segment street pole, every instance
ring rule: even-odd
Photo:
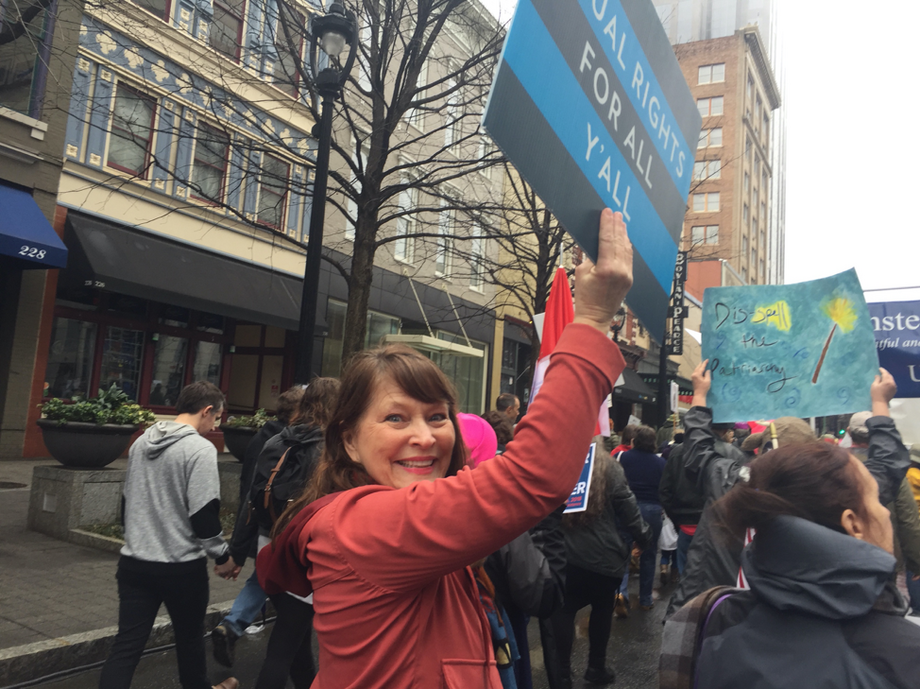
[[[333,104],[336,91],[325,90],[321,92],[322,104],[317,156],[313,189],[313,199],[301,301],[301,307],[297,349],[297,356],[294,380],[294,384],[308,384],[312,373],[320,266],[323,243],[325,208],[332,130]]]
[[[667,336],[664,336],[660,349],[657,393],[657,427],[659,428],[665,425],[669,413],[668,409],[670,398],[670,389],[667,372],[668,368],[668,346],[666,343]]]

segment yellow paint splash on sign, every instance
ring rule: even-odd
[[[822,310],[843,332],[847,333],[851,331],[854,327],[858,317],[852,303],[846,298],[837,297],[827,300],[822,306]]]
[[[772,325],[781,331],[789,331],[792,325],[790,311],[789,307],[786,301],[782,300],[771,305],[758,307],[755,312],[751,322],[755,324],[765,324]]]

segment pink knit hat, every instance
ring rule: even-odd
[[[469,465],[475,468],[482,462],[496,456],[498,444],[495,432],[489,423],[477,415],[464,413],[458,413],[458,417],[462,438],[470,453]]]

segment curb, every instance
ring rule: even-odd
[[[61,672],[104,661],[108,655],[118,627],[111,626],[89,632],[80,633],[0,650],[0,688],[6,687]],[[145,649],[155,648],[173,643],[174,637],[169,615],[160,615],[156,619]],[[233,604],[232,600],[208,606],[205,617],[205,627],[207,634],[228,614]]]

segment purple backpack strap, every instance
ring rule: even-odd
[[[725,600],[733,595],[737,591],[730,591],[717,598],[708,611],[705,619],[699,633],[697,644],[696,657],[697,663],[694,663],[694,681],[693,688],[697,689],[698,685],[698,661],[703,642],[706,636],[706,631],[709,622],[716,608]]]

